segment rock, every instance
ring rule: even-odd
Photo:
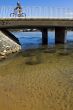
[[[6,53],[8,51],[4,50],[3,53]]]
[[[0,52],[0,60],[1,60],[6,58],[6,53],[2,52]]]
[[[0,56],[0,60],[3,59],[7,58],[5,57],[7,56]]]
[[[0,51],[0,56],[5,56],[6,54],[7,53],[1,52]]]
[[[9,36],[7,36],[2,32],[0,30],[0,56],[2,57],[8,54],[17,52],[21,50],[21,46],[11,39],[7,37]]]

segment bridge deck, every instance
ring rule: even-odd
[[[73,19],[69,18],[71,19],[67,18],[63,19],[65,18],[0,18],[0,28],[35,28],[48,27],[46,28],[51,27],[73,27]]]

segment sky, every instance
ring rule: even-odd
[[[23,12],[27,14],[27,16],[32,16],[33,18],[33,16],[37,17],[38,16],[43,16],[41,17],[45,16],[48,17],[49,16],[60,17],[64,16],[63,17],[69,16],[67,17],[73,17],[73,0],[20,0],[21,3],[24,9],[23,8]],[[9,17],[8,13],[11,14],[9,13],[13,12],[14,8],[14,6],[15,8],[18,0],[0,0],[0,6],[4,6],[2,7],[0,7],[0,16],[7,16],[7,14]],[[36,6],[37,6],[41,7],[37,9]],[[51,9],[52,7],[52,11]],[[11,7],[8,7],[9,6]],[[45,7],[47,8],[44,8]]]
[[[65,8],[72,8],[73,10],[73,0],[20,0],[22,5],[25,6],[46,6],[55,7],[59,7],[62,8],[60,7]],[[0,0],[0,6],[5,5],[15,6],[17,1],[18,0]]]

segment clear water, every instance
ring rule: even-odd
[[[22,49],[32,48],[36,47],[34,48],[37,48],[42,45],[42,36],[41,32],[18,32],[20,33],[16,32],[14,33],[13,33],[18,39],[19,37],[20,44],[21,42]],[[54,32],[50,32],[50,36],[48,40],[48,42],[50,45],[54,45]]]
[[[41,38],[41,33],[22,33],[24,32],[18,33],[16,32],[15,34],[19,39],[21,43],[23,52],[17,54],[13,54],[10,56],[5,60],[1,62],[0,63],[0,109],[3,110],[73,110],[73,37],[73,33],[71,32],[68,33],[65,40],[66,44],[64,45],[59,45],[55,46],[54,41],[54,33],[49,33],[49,35],[48,42],[49,42],[47,47],[45,46],[41,46],[41,42],[42,36]]]
[[[13,32],[13,33],[19,40],[21,44],[22,48],[23,49],[35,48],[33,47],[38,48],[41,46],[42,46],[42,36],[41,32]],[[54,31],[52,32],[48,32],[48,46],[50,46],[54,47],[55,45],[55,32]],[[68,44],[69,47],[70,43],[72,47],[73,39],[73,32],[69,31],[71,32],[68,31],[65,38],[65,43]]]

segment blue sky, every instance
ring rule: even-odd
[[[25,6],[44,6],[57,7],[70,8],[72,8],[73,10],[73,0],[20,0],[24,7]],[[17,1],[18,0],[0,0],[0,5],[11,5],[15,6]]]
[[[73,17],[73,0],[20,0],[20,1],[22,5],[23,7],[24,5],[23,10],[23,12],[27,14],[26,15],[31,17],[35,16],[36,17],[41,16],[41,17],[45,16],[46,17],[50,16],[51,18],[51,16],[54,17],[52,16],[57,17]],[[0,6],[4,6],[5,7],[0,7],[0,16],[10,16],[10,13],[13,12],[14,8],[15,7],[18,0],[0,0]],[[36,7],[34,8],[33,6],[42,6],[39,8],[37,9]],[[51,8],[48,7],[53,7],[51,11]],[[42,8],[45,6],[47,8]],[[12,8],[10,7],[7,6],[12,6]],[[41,8],[41,11],[40,9]],[[68,8],[70,9],[67,9]]]

